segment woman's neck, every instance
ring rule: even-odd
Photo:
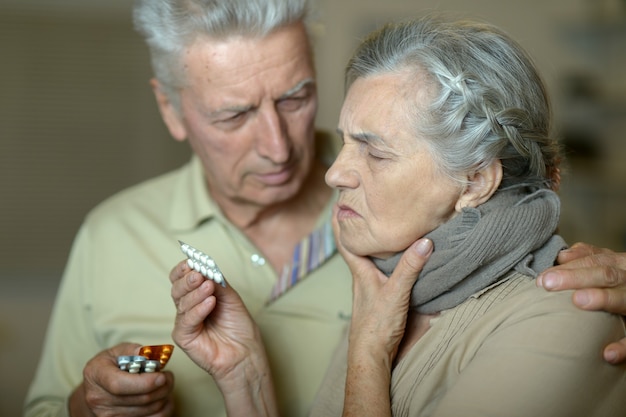
[[[398,352],[395,359],[394,367],[398,364],[417,342],[430,328],[431,320],[439,314],[432,314],[428,315],[424,314],[420,314],[413,310],[410,310],[408,315],[405,333],[401,342],[398,348]]]

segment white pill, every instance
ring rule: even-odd
[[[129,365],[128,370],[129,373],[139,373],[141,369],[141,364],[136,362],[134,362]]]
[[[157,367],[158,361],[147,361],[144,368],[144,372],[149,373],[155,372],[157,369]]]

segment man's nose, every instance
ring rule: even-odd
[[[284,163],[289,159],[292,145],[287,133],[287,127],[285,122],[278,111],[272,107],[260,112],[259,117],[256,146],[259,154],[277,164]]]

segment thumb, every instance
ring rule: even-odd
[[[394,281],[399,281],[398,284],[411,288],[417,280],[419,274],[423,268],[433,250],[433,245],[431,239],[422,238],[413,243],[404,253],[394,271],[392,276]]]
[[[106,350],[110,355],[115,357],[125,355],[137,355],[141,346],[140,344],[127,342],[122,342]]]

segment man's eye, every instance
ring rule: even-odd
[[[240,123],[244,120],[247,113],[245,112],[239,112],[223,118],[222,118],[216,122],[222,124],[230,125]]]
[[[238,113],[234,113],[230,116],[226,116],[214,121],[213,124],[221,129],[226,130],[232,130],[237,128],[241,126],[245,123],[248,112],[240,112]]]
[[[307,101],[308,96],[297,96],[293,97],[290,97],[279,100],[277,104],[279,108],[284,111],[292,111],[300,109]]]
[[[243,119],[246,114],[245,112],[239,112],[241,113],[237,113],[223,120],[224,121],[236,121],[242,119]]]

